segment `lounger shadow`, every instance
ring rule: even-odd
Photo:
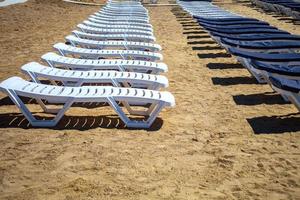
[[[197,22],[193,21],[183,21],[185,22],[180,22],[180,23],[183,27],[185,25],[186,26],[195,25],[199,26],[199,24]]]
[[[191,27],[187,26],[183,26],[183,30],[186,31],[195,31],[204,30],[198,26],[189,26]]]
[[[213,70],[214,69],[245,69],[245,67],[244,67],[239,63],[208,63],[207,66],[208,68]]]
[[[237,95],[233,96],[233,98],[234,102],[238,105],[245,105],[249,106],[254,105],[259,105],[263,104],[270,105],[280,104],[281,105],[285,104],[289,104],[288,102],[284,101],[282,97],[278,94],[273,92],[268,92],[266,93],[255,94],[243,95]]]
[[[198,56],[200,59],[213,58],[230,58],[231,56],[231,55],[227,53],[223,53],[222,52],[218,53],[202,53],[200,54],[199,52]]]
[[[50,128],[44,127],[43,128],[39,127],[35,127],[31,126],[26,118],[22,114],[18,113],[6,113],[4,114],[0,114],[1,121],[0,122],[0,128],[11,128],[34,129],[69,130],[78,130],[82,131],[87,130],[98,128],[117,129],[130,129],[139,130],[139,129],[131,128],[126,127],[120,118],[116,115],[94,116],[71,116],[65,115],[56,126]],[[154,122],[150,128],[146,129],[141,129],[142,130],[152,131],[156,131],[160,129],[163,124],[163,120],[158,117]],[[37,118],[41,118],[38,115]]]
[[[191,35],[187,36],[187,39],[200,39],[207,38],[211,38],[211,36],[207,34],[203,35]]]
[[[200,26],[196,23],[194,24],[189,24],[191,25],[187,24],[182,24],[183,27],[190,27],[193,28],[191,27],[200,28]]]
[[[186,35],[193,34],[207,34],[207,32],[205,31],[200,31],[202,30],[198,31],[186,31],[182,33],[184,34],[188,34]]]
[[[210,40],[203,40],[201,41],[191,41],[186,43],[192,45],[205,44],[218,44],[214,41]]]
[[[296,114],[292,114],[283,116],[266,116],[256,117],[248,119],[247,120],[249,124],[253,130],[255,134],[280,134],[288,132],[295,132],[300,131],[300,126],[299,122],[300,118],[300,114],[298,113],[294,113]]]
[[[195,50],[222,50],[222,48],[218,46],[193,46],[192,49]]]
[[[258,83],[255,78],[251,77],[242,76],[240,77],[214,77],[213,76],[212,81],[214,85],[229,86],[233,85],[248,84],[258,84]]]

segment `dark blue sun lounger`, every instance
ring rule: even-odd
[[[288,79],[277,77],[272,77],[271,75],[270,79],[270,83],[271,81],[272,85],[280,89],[291,92],[295,93],[299,93],[300,91],[300,81],[298,80],[294,80]]]
[[[224,26],[229,25],[240,25],[247,24],[264,25],[269,25],[269,23],[261,21],[246,20],[242,21],[220,21],[222,20],[218,21],[213,21],[201,19],[197,19],[198,23],[203,24],[219,25],[223,26],[222,25]]]
[[[232,54],[236,56],[242,57],[250,59],[254,59],[259,61],[278,62],[293,62],[297,61],[300,62],[300,54],[298,53],[273,53],[255,52],[248,51],[237,49],[239,48],[229,48],[228,51]]]
[[[217,22],[221,23],[228,22],[235,22],[239,21],[240,22],[247,21],[251,21],[256,22],[254,21],[259,21],[258,19],[243,17],[235,17],[219,18],[211,18],[196,16],[193,17],[200,21]]]
[[[251,65],[255,68],[259,70],[266,71],[270,73],[292,77],[299,77],[300,79],[300,63],[296,64],[291,64],[288,62],[269,62],[256,60],[252,59],[250,62]]]
[[[264,41],[271,40],[290,40],[294,39],[296,40],[300,39],[300,35],[293,35],[289,33],[261,33],[249,34],[235,35],[216,33],[213,34],[216,36],[222,38],[227,38],[232,40],[247,41],[255,41],[266,40]]]
[[[217,32],[215,33],[233,34],[243,34],[260,33],[282,33],[287,33],[288,32],[272,28],[266,28],[250,29],[252,28],[246,29],[239,29],[235,30],[235,29],[230,30],[226,30],[211,28],[207,28],[208,31],[213,33]]]
[[[233,40],[225,38],[221,38],[221,44],[223,44],[225,46],[235,47],[245,49],[267,50],[272,49],[270,50],[279,49],[285,49],[293,51],[291,50],[293,49],[300,49],[300,40],[294,40],[296,39],[291,40],[279,41],[281,40],[257,41],[247,41]]]
[[[230,29],[230,30],[235,29],[256,29],[260,28],[260,29],[264,28],[269,29],[276,29],[278,28],[269,25],[261,24],[249,24],[233,25],[225,25],[227,26],[222,25],[218,25],[208,24],[202,23],[201,26],[205,28],[212,28],[225,30]]]
[[[276,77],[270,76],[269,79],[273,89],[279,93],[286,99],[293,103],[300,112],[300,82],[299,80],[287,79],[283,77]]]

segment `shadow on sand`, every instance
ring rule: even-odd
[[[213,70],[216,69],[244,69],[246,68],[239,63],[208,63],[207,66],[208,68]]]
[[[81,130],[85,130],[97,128],[106,128],[110,129],[114,128],[119,129],[129,129],[125,125],[120,119],[118,115],[93,116],[69,116],[65,115],[55,127],[47,128],[44,129],[64,130],[68,129]],[[6,113],[4,114],[0,114],[0,128],[21,128],[25,129],[32,128],[36,128],[31,126],[26,118],[20,113]],[[83,107],[89,109],[91,109],[103,107],[107,107],[109,105],[106,103],[74,103],[71,107]],[[157,118],[149,129],[145,129],[148,131],[157,131],[162,127],[163,121],[161,118]],[[13,105],[15,104],[7,97],[3,97],[5,98],[0,99],[0,106]],[[44,120],[51,119],[49,116],[45,117],[43,113],[33,112],[33,115],[38,119]],[[21,98],[25,104],[37,104],[37,102],[33,99],[21,97]],[[139,118],[130,118],[133,119],[139,120]]]
[[[243,95],[234,95],[233,98],[234,102],[238,105],[248,105],[246,106],[255,105],[259,105],[263,104],[270,105],[280,105],[289,104],[288,102],[284,101],[282,97],[278,93],[272,92],[268,92],[264,93],[255,94]]]
[[[252,128],[255,134],[280,134],[288,132],[295,132],[300,131],[300,122],[299,124],[300,118],[300,114],[298,113],[294,113],[296,114],[292,114],[281,116],[267,116],[257,117],[249,119],[247,119],[248,122]]]
[[[229,86],[235,85],[250,84],[258,84],[258,83],[255,78],[246,76],[242,76],[238,77],[214,77],[213,76],[212,81],[214,85]]]
[[[42,129],[65,130],[78,130],[82,131],[92,129],[98,128],[115,129],[127,129],[138,130],[131,128],[127,128],[117,115],[93,116],[69,116],[65,115],[55,127],[44,128]],[[0,114],[1,121],[0,124],[0,128],[20,128],[25,129],[40,128],[38,127],[32,127],[27,120],[22,114],[18,113],[7,113],[5,114]],[[149,129],[145,129],[148,131],[157,131],[162,127],[163,121],[161,118],[157,118]],[[51,119],[46,117],[34,116],[38,119]],[[33,113],[35,115],[39,113]]]

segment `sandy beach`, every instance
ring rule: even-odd
[[[13,103],[1,92],[0,97],[0,199],[38,199],[42,200],[97,199],[187,199],[191,200],[206,199],[300,199],[300,114],[294,106],[283,101],[279,94],[273,92],[268,85],[257,84],[248,71],[214,42],[209,35],[177,6],[148,7],[157,42],[163,47],[164,61],[170,69],[166,75],[170,84],[167,90],[173,93],[176,99],[176,108],[163,110],[153,126],[148,130],[127,130],[114,112],[107,106],[90,104],[75,105],[55,128],[32,128]],[[77,5],[56,0],[30,0],[25,3],[0,8],[0,73],[1,81],[12,76],[24,76],[19,69],[22,65],[32,61],[40,61],[41,55],[52,50],[53,43],[64,42],[64,37],[70,34],[72,30],[92,13],[98,11],[100,7]],[[300,28],[289,20],[267,14],[241,3],[222,3],[217,4],[234,12],[264,20],[282,29],[300,35]],[[33,101],[27,100],[29,108],[35,112],[42,111]]]

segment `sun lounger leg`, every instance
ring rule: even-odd
[[[23,114],[32,126],[45,127],[52,127],[56,125],[63,116],[66,111],[73,103],[73,100],[70,100],[64,104],[64,105],[57,113],[55,117],[51,120],[38,120],[34,117],[30,111],[18,96],[14,91],[9,90],[8,92],[7,90],[8,95],[15,104]],[[38,99],[38,101],[42,101],[40,100]]]
[[[50,67],[54,68],[54,65],[51,63],[53,62],[47,61],[46,62]]]
[[[40,83],[39,79],[37,77],[34,73],[27,71],[26,72],[26,73],[30,78],[33,82],[38,83]]]
[[[57,49],[59,53],[63,56],[66,56],[64,52],[62,51],[64,50],[58,49]]]
[[[121,108],[113,98],[108,98],[108,101],[110,105],[111,105],[120,117],[127,127],[138,128],[149,128],[152,124],[153,122],[156,118],[163,107],[163,104],[155,104],[151,105],[149,109],[146,111],[133,111],[130,107],[130,105],[126,102],[122,102],[123,104],[129,112],[130,114],[137,115],[149,116],[149,118],[145,121],[138,121],[130,120],[125,114]]]
[[[151,114],[158,104],[154,103],[150,105],[148,109],[144,111],[139,111],[133,110],[128,102],[122,102],[122,103],[129,113],[133,115],[138,115],[147,116],[151,115]],[[147,105],[145,104],[141,103],[143,104],[134,104],[137,105]]]
[[[296,107],[300,112],[300,96],[298,95],[299,94],[291,93],[289,97],[289,99]]]
[[[108,100],[108,101],[111,106],[117,113],[120,117],[123,122],[127,125],[127,124],[130,120],[125,114],[123,111],[114,99],[109,97]]]

